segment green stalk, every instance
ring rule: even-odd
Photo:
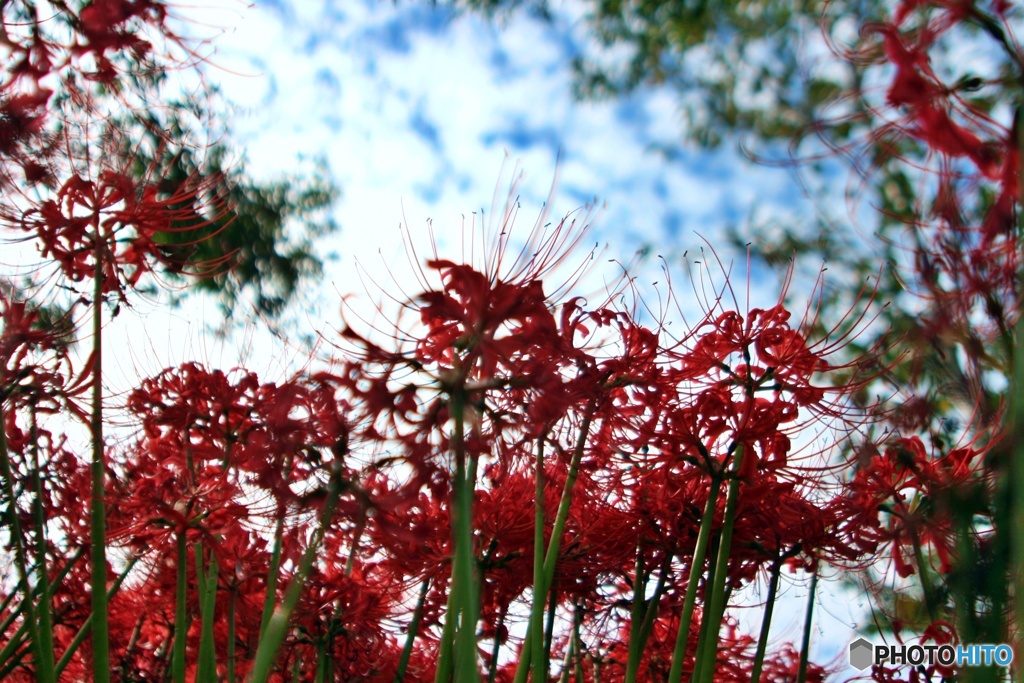
[[[472,526],[472,512],[474,492],[474,483],[468,480],[467,456],[464,445],[465,403],[464,389],[460,388],[452,392],[450,403],[451,413],[454,420],[453,448],[456,468],[454,486],[454,568],[453,590],[455,597],[455,612],[449,615],[448,619],[458,619],[454,645],[454,670],[456,683],[467,683],[478,680],[476,628],[477,614],[476,576],[474,570],[474,560]]]
[[[105,549],[105,475],[102,402],[102,320],[104,243],[101,237],[98,214],[93,221],[95,236],[94,252],[93,325],[93,385],[91,427],[92,448],[90,522],[91,570],[91,586],[93,625],[91,630],[93,670],[93,683],[110,683],[109,630],[107,603],[107,563]]]
[[[8,640],[6,644],[0,650],[0,671],[10,671],[17,667],[24,654],[19,651],[25,641],[25,637],[26,629],[23,624]],[[1,681],[6,674],[0,674]]]
[[[318,639],[317,644],[317,665],[314,683],[325,683],[327,675],[328,666],[327,645],[327,641],[330,635],[326,635],[322,638]]]
[[[798,674],[797,683],[805,683],[808,664],[811,631],[813,615],[813,611],[818,574],[816,566],[811,577],[807,607],[803,632]]]
[[[396,672],[394,683],[402,683],[410,660],[422,615],[429,586],[429,578],[423,581],[409,627],[406,639]]]
[[[544,639],[543,618],[545,606],[544,585],[544,554],[545,550],[544,537],[545,514],[544,507],[544,492],[545,484],[543,458],[546,433],[538,439],[535,458],[535,518],[533,582],[534,587],[529,625],[531,640],[530,644],[533,653],[531,663],[534,681],[542,681],[544,666],[542,651]]]
[[[0,613],[7,613],[6,617],[0,622],[0,634],[5,633],[8,629],[21,615],[27,606],[23,601],[8,612],[9,607],[15,596],[16,590],[21,590],[26,583],[20,580],[13,591],[0,602]],[[84,548],[79,548],[76,552],[55,576],[55,580],[49,585],[49,591],[46,598],[47,602],[52,600],[55,587],[59,585],[84,553]],[[28,628],[28,621],[24,621],[0,653],[0,664],[4,663],[8,655],[16,649],[9,642],[16,637],[20,638]],[[38,586],[31,592],[35,595],[40,594]]]
[[[649,601],[645,601],[644,616],[639,633],[638,652],[643,653],[651,633],[659,610],[660,601],[663,596],[667,586],[667,580],[671,565],[672,555],[667,553],[659,570],[659,575],[653,596]]]
[[[1019,342],[1024,339],[1024,315],[1016,323],[1013,336],[1013,360],[1008,431],[1009,447],[1009,485],[1011,489],[1012,510],[1008,516],[1014,524],[1002,532],[1007,534],[1024,529],[1024,443],[1021,439],[1024,434],[1024,363],[1019,353]],[[1024,633],[1024,542],[1011,543],[1013,555],[1012,559],[1013,565],[1016,626],[1018,637]],[[1024,114],[1019,105],[1016,114],[1019,151],[1024,153]],[[1018,211],[1017,235],[1024,234],[1024,212]],[[1024,168],[1020,168],[1018,180],[1018,189],[1024,191]]]
[[[543,678],[540,680],[547,681],[550,667],[550,655],[553,637],[554,623],[558,602],[558,592],[553,587],[549,592],[547,619],[545,627],[545,636],[543,648],[544,657]]]
[[[712,534],[708,554],[709,555],[707,572],[704,582],[705,587],[701,609],[701,618],[696,646],[694,652],[694,665],[690,678],[690,682],[700,681],[702,676],[702,668],[705,662],[701,654],[705,650],[709,632],[713,619],[709,618],[709,608],[711,591],[714,584],[715,568],[715,561],[721,536],[721,530],[717,529]]]
[[[562,661],[562,667],[559,679],[559,683],[569,683],[569,681],[571,666],[574,656],[575,642],[571,637]]]
[[[566,653],[563,659],[559,683],[568,683],[570,675],[574,672],[573,666],[575,661],[576,671],[577,683],[582,683],[583,679],[579,655],[580,647],[579,636],[579,632],[581,621],[581,612],[578,600],[573,602],[573,625]]]
[[[37,586],[40,594],[40,600],[37,618],[39,622],[40,652],[42,656],[37,672],[38,680],[42,682],[56,681],[54,657],[53,628],[51,614],[50,592],[46,554],[47,543],[45,513],[43,507],[43,490],[38,451],[38,432],[35,413],[33,410],[30,440],[33,459],[31,479],[34,491],[33,508],[37,536],[36,547],[36,561],[38,576]],[[0,425],[4,425],[2,407],[0,406]]]
[[[723,523],[716,561],[710,603],[705,617],[710,618],[707,642],[699,656],[703,659],[700,683],[711,683],[716,666],[718,646],[718,636],[726,605],[725,589],[731,545],[731,541],[739,495],[740,480],[737,475],[741,468],[744,455],[744,448],[742,444],[736,447],[731,479],[728,486]]]
[[[45,658],[39,632],[35,608],[33,604],[33,590],[29,577],[26,542],[21,527],[17,506],[17,498],[14,486],[14,475],[7,445],[2,406],[0,406],[0,474],[3,478],[3,493],[8,502],[7,514],[11,528],[12,539],[15,551],[15,560],[20,582],[24,587],[22,602],[25,614],[25,624],[30,647],[33,654],[33,660],[37,663],[36,672],[37,679],[45,683],[52,683],[55,679],[52,667],[52,645],[49,659]],[[45,600],[46,592],[40,586],[40,597]],[[46,662],[50,662],[50,667],[46,669]],[[45,566],[39,570],[45,572]]]
[[[901,505],[903,512],[903,523],[909,530],[915,562],[919,573],[924,600],[930,620],[934,622],[938,620],[938,607],[931,577],[931,569],[926,561],[917,527],[917,516],[907,510]],[[921,500],[915,500],[919,506]],[[914,497],[919,499],[919,493]]]
[[[489,663],[487,679],[488,683],[494,683],[495,681],[498,664],[498,658],[500,651],[501,643],[499,636],[504,625],[508,610],[507,602],[501,609],[495,631],[495,636],[492,648],[491,659]]]
[[[680,683],[683,664],[685,658],[700,576],[703,574],[705,558],[711,534],[713,519],[720,487],[720,480],[712,475],[707,499],[702,518],[687,581],[687,588],[680,618],[680,624],[673,653],[668,683]]]
[[[187,597],[187,542],[185,530],[178,533],[177,548],[176,603],[174,629],[174,638],[171,668],[172,682],[177,683],[185,683],[185,669],[186,639],[188,628]]]
[[[644,604],[646,589],[646,581],[643,552],[643,541],[642,536],[637,545],[633,586],[633,598],[631,608],[631,617],[628,644],[627,666],[623,683],[635,683],[637,671],[640,661],[640,632],[644,615]]]
[[[339,472],[336,468],[332,473],[318,526],[313,538],[303,554],[297,572],[290,582],[281,606],[275,609],[266,629],[262,634],[258,645],[251,677],[251,683],[267,683],[278,650],[286,635],[289,620],[297,604],[306,579],[335,510],[341,491]]]
[[[354,568],[354,564],[358,549],[360,540],[365,528],[367,520],[367,514],[366,509],[362,510],[356,527],[354,531],[352,544],[344,569],[344,573],[346,577],[350,577]]]
[[[196,547],[196,568],[200,583],[200,605],[202,624],[198,656],[197,681],[216,680],[216,656],[214,634],[214,628],[218,574],[218,563],[211,552],[208,565],[204,573],[203,562],[204,551],[203,546],[200,542]]]
[[[452,663],[454,644],[455,622],[454,563],[451,570],[453,574],[450,580],[445,612],[446,617],[441,636],[439,646],[438,662],[435,674],[435,683],[449,683],[452,675]]]
[[[4,648],[0,660],[0,680],[6,680],[6,677],[21,665],[21,661],[24,659],[26,652],[22,647],[25,641],[25,631],[19,630],[8,642]]]
[[[782,558],[777,555],[770,568],[770,579],[764,613],[752,670],[750,678],[751,683],[759,683],[769,634],[775,600],[781,572]]]
[[[261,637],[267,631],[276,603],[276,591],[279,578],[284,528],[284,512],[283,505],[278,505],[278,517],[275,529],[274,542],[266,584],[266,589],[262,614],[260,631]]]
[[[55,675],[58,680],[63,672],[68,665],[79,647],[89,635],[91,631],[94,616],[90,614],[68,646],[61,658],[57,663],[55,669]],[[128,574],[138,561],[137,557],[131,559],[126,567],[116,579],[106,595],[108,601],[112,599],[117,593]]]
[[[123,680],[130,675],[127,670],[128,664],[133,656],[143,627],[147,617],[145,611],[139,616],[133,629],[127,646],[121,656],[121,665],[116,669],[119,680]]]
[[[552,583],[561,539],[567,520],[575,483],[578,476],[579,468],[591,424],[594,410],[591,408],[581,425],[554,523],[544,562],[543,586],[534,586],[534,591],[540,593],[543,602]],[[532,654],[532,643],[534,636],[531,614],[531,623],[528,628],[513,683],[525,683],[529,670]]]
[[[6,618],[0,621],[0,634],[5,633],[10,625],[14,622],[21,613],[23,609],[23,602],[19,602],[17,606],[9,610],[10,606],[19,592],[25,590],[25,582],[20,580],[15,583],[10,592],[0,601],[0,614],[7,614]],[[0,658],[0,663],[2,663],[2,658]]]

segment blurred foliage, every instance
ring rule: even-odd
[[[584,0],[585,23],[594,45],[585,45],[573,61],[575,95],[586,100],[622,97],[640,88],[666,88],[678,94],[684,136],[705,146],[717,146],[732,134],[750,133],[760,139],[789,143],[816,130],[815,115],[822,105],[857,83],[860,76],[855,64],[828,59],[828,69],[819,69],[821,57],[807,47],[821,41],[822,17],[827,7],[829,16],[856,16],[866,21],[879,14],[884,4],[876,0],[840,0],[832,3],[819,0],[721,0]],[[495,17],[521,9],[546,21],[553,19],[549,1],[543,0],[453,0],[454,4]],[[826,35],[833,28],[825,23]]]
[[[179,265],[164,274],[174,283],[185,286],[184,295],[196,290],[217,296],[226,320],[239,317],[247,305],[259,316],[278,317],[304,285],[321,275],[323,263],[316,251],[316,240],[338,229],[329,212],[339,194],[324,160],[308,162],[308,173],[282,176],[267,180],[254,178],[248,171],[245,156],[235,157],[229,132],[221,132],[214,142],[201,146],[188,142],[200,137],[194,129],[199,119],[192,103],[172,103],[157,111],[146,109],[141,117],[118,120],[117,127],[135,129],[138,134],[126,136],[135,145],[133,170],[138,175],[156,175],[169,196],[185,182],[204,186],[205,196],[196,197],[199,211],[206,213],[207,223],[195,230],[182,226],[157,236],[171,262]]]

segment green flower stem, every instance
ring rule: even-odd
[[[40,470],[36,414],[33,410],[30,437],[31,450],[33,460],[31,476],[34,491],[33,508],[37,536],[36,551],[37,588],[40,595],[37,617],[39,624],[40,651],[41,659],[37,668],[37,681],[43,682],[56,680],[54,669],[54,648],[47,557],[46,520],[43,504],[43,488]],[[4,425],[2,408],[0,406],[0,425]]]
[[[574,656],[575,641],[571,638],[562,661],[562,669],[559,678],[559,683],[568,683],[571,671],[571,666]]]
[[[8,614],[0,623],[0,633],[5,633],[16,620],[21,616],[28,605],[23,601],[8,611],[10,604],[26,583],[20,580],[15,588],[0,603],[0,613]],[[54,577],[54,581],[49,584],[49,591],[46,600],[51,601],[56,587],[60,585],[66,576],[77,562],[83,556],[85,549],[80,547],[76,552]],[[8,643],[0,652],[0,665],[4,665],[10,655],[20,646],[21,640],[27,630],[29,623],[26,619],[11,638]],[[40,594],[38,585],[33,591],[33,595]]]
[[[548,590],[553,580],[561,538],[566,524],[574,488],[593,416],[592,407],[581,424],[553,527],[544,561],[543,584],[534,586],[534,592],[541,595],[541,606],[545,603]],[[532,643],[535,638],[533,624],[534,615],[532,614],[515,674],[514,683],[525,683],[532,661]]]
[[[535,519],[533,581],[534,587],[529,625],[530,645],[532,649],[531,665],[534,681],[543,681],[544,663],[542,653],[544,639],[543,626],[543,618],[545,606],[545,597],[539,589],[543,585],[544,571],[544,555],[545,551],[544,534],[545,523],[544,496],[545,482],[543,460],[546,433],[538,439],[535,458]]]
[[[279,505],[277,513],[278,518],[275,527],[274,540],[266,584],[264,603],[261,619],[260,635],[265,634],[271,620],[276,602],[276,592],[279,579],[284,529],[285,510],[283,505]]]
[[[635,683],[640,660],[640,632],[644,615],[644,606],[647,578],[645,574],[643,550],[643,541],[642,536],[637,545],[633,586],[633,593],[631,609],[631,617],[628,644],[627,666],[623,683]]]
[[[643,652],[650,637],[659,608],[660,602],[667,587],[667,580],[671,567],[672,555],[667,553],[659,570],[659,575],[652,598],[644,603],[644,615],[639,634],[638,645],[638,652]]]
[[[318,526],[313,538],[303,554],[297,572],[289,583],[283,602],[274,612],[258,644],[250,683],[267,683],[279,647],[285,638],[291,615],[297,604],[305,582],[332,518],[340,496],[341,489],[340,472],[336,463],[330,479]]]
[[[328,645],[329,635],[317,640],[317,665],[314,683],[325,683],[328,679],[329,661],[327,643]]]
[[[25,582],[19,579],[12,588],[0,601],[0,614],[7,614],[8,616],[0,622],[0,633],[4,633],[20,612],[21,607],[21,603],[13,610],[9,610],[11,604],[20,592],[26,588]]]
[[[19,630],[8,642],[3,649],[2,657],[0,657],[0,680],[6,680],[7,676],[19,667],[26,654],[31,650],[22,648],[25,643],[25,630]]]
[[[913,555],[919,576],[925,605],[931,622],[939,620],[937,600],[932,580],[931,569],[926,559],[918,530],[919,514],[912,510],[921,510],[921,495],[918,491],[909,506],[902,502],[898,503],[899,516],[910,537]]]
[[[770,578],[763,617],[750,678],[751,683],[759,683],[764,660],[773,612],[782,566],[782,555],[777,555],[769,570]]]
[[[344,569],[344,573],[346,577],[350,577],[354,568],[355,559],[358,551],[360,541],[363,533],[364,533],[367,520],[367,513],[364,508],[360,514],[356,527],[353,533],[353,538],[352,545],[349,552]]]
[[[562,671],[558,678],[558,683],[569,683],[569,675],[572,670],[572,662],[578,649],[577,638],[579,630],[577,614],[580,610],[579,603],[572,602],[572,632],[569,636],[569,640],[568,647],[565,648],[565,656],[562,657]],[[579,681],[584,680],[580,677]]]
[[[197,575],[200,581],[200,605],[202,625],[198,657],[197,680],[215,680],[217,676],[216,671],[216,655],[214,629],[216,598],[218,579],[218,564],[211,551],[207,567],[203,568],[204,556],[203,544],[196,545],[196,563]]]
[[[467,465],[468,456],[465,451],[465,390],[461,388],[452,391],[450,409],[454,422],[453,446],[455,465],[454,498],[453,510],[454,516],[454,545],[453,590],[455,597],[455,610],[447,619],[458,619],[454,640],[454,671],[456,683],[468,683],[479,680],[476,633],[477,615],[477,579],[474,567],[472,516],[475,482],[469,479],[473,468]]]
[[[580,606],[578,602],[574,602],[573,609],[573,626],[568,646],[562,664],[562,669],[558,683],[569,683],[570,674],[575,673],[577,682],[582,682],[583,678],[578,655],[580,650],[579,632],[582,616]],[[574,661],[577,668],[574,672]]]
[[[187,543],[186,534],[183,530],[178,533],[177,546],[176,603],[173,639],[174,637],[171,665],[171,680],[175,683],[185,683],[185,669],[186,639],[188,628],[187,595]]]
[[[546,625],[545,626],[545,635],[543,648],[544,657],[543,661],[544,667],[542,680],[547,682],[550,666],[550,655],[553,638],[554,624],[558,602],[558,591],[553,588],[549,590],[549,595]]]
[[[701,680],[701,673],[704,660],[700,655],[705,649],[712,619],[708,616],[708,607],[710,599],[711,588],[714,584],[715,559],[717,555],[717,551],[721,535],[721,529],[716,529],[712,534],[708,554],[708,566],[704,581],[704,595],[702,596],[701,619],[698,630],[698,636],[693,656],[693,669],[689,681],[693,682]]]
[[[815,598],[818,575],[817,567],[815,567],[811,576],[802,640],[797,683],[805,683],[808,664],[811,631],[813,616],[813,610]]]
[[[454,577],[454,563],[452,569],[453,574],[449,583],[449,588],[447,596],[445,613],[446,617],[441,636],[439,646],[438,662],[435,674],[435,683],[449,683],[451,678],[454,635],[455,631],[455,623],[454,612],[455,608]]]
[[[90,634],[95,615],[90,614],[74,637],[55,667],[55,673],[57,680],[71,661],[78,648]],[[107,601],[111,600],[117,593],[126,577],[138,561],[139,557],[133,557],[125,568],[117,578],[106,594]]]
[[[700,683],[711,683],[716,666],[718,647],[718,636],[726,605],[725,585],[728,572],[728,565],[731,548],[731,541],[739,495],[740,480],[737,475],[741,468],[744,455],[744,448],[741,444],[736,447],[731,479],[728,487],[722,529],[715,566],[710,602],[705,613],[705,618],[710,620],[708,624],[708,636],[700,655],[702,660],[701,667]]]
[[[422,615],[429,586],[429,579],[425,579],[421,585],[417,601],[408,630],[406,639],[396,672],[394,683],[402,683],[410,660]]]
[[[10,591],[0,602],[0,614],[8,615],[2,620],[0,620],[0,634],[5,633],[10,626],[21,614],[26,606],[22,600],[11,610],[11,604],[18,595],[26,588],[26,583],[22,580],[18,580]],[[35,595],[38,591],[32,590]],[[0,658],[0,664],[4,660]]]
[[[705,507],[703,513],[687,581],[687,588],[680,617],[680,623],[672,658],[672,662],[667,683],[680,683],[683,664],[685,658],[691,624],[696,601],[696,596],[700,577],[703,573],[705,559],[710,538],[720,485],[719,478],[712,476]]]
[[[498,665],[498,659],[502,642],[499,637],[507,617],[509,604],[505,603],[501,608],[495,631],[495,635],[488,670],[488,675],[487,679],[488,683],[495,683],[496,676]]]
[[[21,605],[25,614],[25,623],[27,636],[34,660],[37,664],[36,671],[37,680],[46,683],[52,683],[55,679],[52,667],[52,642],[49,659],[44,656],[33,598],[34,591],[29,580],[30,575],[28,567],[26,542],[21,528],[20,517],[17,508],[17,497],[14,485],[14,475],[7,445],[2,406],[0,406],[0,475],[3,479],[3,493],[9,504],[6,511],[11,530],[15,553],[15,562],[20,583],[24,586]],[[41,600],[46,603],[46,591],[39,587]],[[39,569],[45,573],[45,566]],[[46,667],[48,661],[50,666]]]
[[[107,603],[107,581],[105,497],[105,474],[102,399],[102,315],[105,243],[102,238],[98,214],[93,220],[94,238],[94,282],[92,307],[93,337],[92,361],[93,371],[91,429],[92,447],[90,520],[92,625],[91,633],[93,676],[94,683],[110,683],[109,630]]]
[[[1014,529],[1019,534],[1024,527],[1024,441],[1024,364],[1018,352],[1020,342],[1024,337],[1024,316],[1018,318],[1011,343],[1013,350],[1013,362],[1008,430],[1010,471],[1008,484],[1011,488],[1012,511],[1007,515],[1013,523],[1006,530],[1007,535]],[[1013,565],[1016,627],[1015,631],[1019,636],[1024,633],[1024,543],[1014,541],[1012,561]],[[1019,104],[1016,117],[1019,151],[1024,154],[1024,114]],[[1024,212],[1018,211],[1018,234],[1024,234]],[[1024,168],[1019,168],[1018,189],[1024,191]],[[1024,283],[1024,270],[1020,275]]]

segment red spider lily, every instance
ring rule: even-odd
[[[209,371],[197,364],[186,364],[176,369],[169,369],[157,377],[145,380],[129,397],[127,407],[142,419],[143,427],[151,443],[167,442],[183,458],[187,457],[198,464],[217,463],[239,481],[250,475],[253,482],[288,501],[298,495],[288,487],[306,481],[332,459],[343,459],[347,452],[348,427],[343,413],[346,404],[337,400],[329,376],[321,375],[315,381],[293,380],[280,385],[260,383],[254,374],[240,370],[234,379],[220,371]]]
[[[736,522],[736,541],[728,570],[730,590],[750,581],[775,556],[803,547],[807,564],[830,555],[854,561],[866,547],[845,537],[843,504],[809,502],[816,483],[808,466],[790,464],[791,437],[803,429],[802,409],[821,415],[841,414],[840,404],[832,397],[861,386],[861,379],[839,388],[815,387],[817,377],[834,369],[826,358],[838,345],[811,344],[788,324],[789,314],[783,307],[710,317],[682,343],[665,347],[656,333],[609,306],[588,312],[577,298],[564,304],[560,315],[544,298],[540,282],[495,282],[479,271],[437,260],[444,288],[413,300],[425,327],[404,333],[416,350],[409,354],[387,350],[348,330],[344,337],[359,344],[359,360],[347,362],[340,382],[357,397],[352,406],[365,416],[352,440],[356,443],[391,443],[416,472],[403,487],[389,488],[421,540],[397,543],[371,522],[371,534],[393,572],[431,585],[424,611],[426,627],[436,626],[450,571],[450,411],[446,396],[463,388],[473,412],[463,447],[485,466],[477,477],[474,501],[474,549],[481,588],[482,630],[499,650],[505,642],[509,607],[526,599],[533,580],[529,559],[534,553],[532,500],[538,471],[544,476],[544,510],[554,510],[565,489],[578,430],[589,429],[573,479],[578,479],[555,564],[551,601],[559,614],[584,604],[599,609],[636,600],[629,585],[636,561],[653,577],[677,581],[677,561],[685,566],[699,525],[699,509],[711,483],[706,474],[723,477],[737,443],[753,453],[738,476],[745,482]],[[530,452],[540,442],[546,447],[544,468],[535,471]],[[723,663],[722,680],[743,677]],[[670,646],[661,663],[666,673],[672,657]],[[540,537],[550,543],[550,516]]]
[[[93,53],[100,63],[98,74],[103,82],[110,82],[114,76],[113,66],[105,56],[108,51],[118,52],[129,50],[136,55],[143,56],[150,50],[150,44],[139,36],[138,28],[128,29],[125,25],[134,20],[141,24],[149,24],[165,31],[166,7],[162,2],[150,0],[93,0],[82,9],[78,17],[78,25],[85,42],[77,47],[75,53]]]
[[[887,92],[887,104],[897,113],[894,121],[875,134],[879,140],[909,136],[922,142],[928,158],[915,166],[935,173],[938,183],[932,203],[918,208],[927,217],[909,226],[921,235],[917,240],[916,293],[957,311],[955,319],[965,319],[982,303],[996,325],[1003,324],[1013,306],[1019,250],[1014,246],[1015,207],[1019,199],[1019,145],[1015,122],[1000,122],[971,103],[958,85],[945,83],[930,62],[939,39],[969,24],[979,25],[999,41],[1013,63],[1020,64],[1012,28],[997,2],[994,15],[972,2],[929,2],[921,1],[900,3],[889,23],[868,26],[869,34],[880,35],[885,63],[896,68]],[[994,201],[977,205],[973,200],[982,192],[992,192]]]
[[[924,444],[917,436],[901,439],[888,448],[884,454],[873,457],[867,466],[859,469],[851,485],[851,491],[866,507],[888,511],[888,529],[880,532],[878,540],[888,544],[898,576],[905,577],[918,572],[905,555],[923,547],[931,547],[936,553],[941,574],[949,574],[955,553],[956,539],[952,527],[950,495],[978,476],[981,451],[970,448],[958,448],[937,459],[927,455]],[[925,507],[924,500],[933,502]]]
[[[101,83],[108,93],[121,90],[121,76],[127,70],[138,76],[167,66],[167,61],[145,64],[156,43],[169,43],[184,47],[186,43],[169,27],[167,5],[156,0],[96,0],[85,3],[47,3],[43,5],[32,0],[17,0],[5,4],[4,47],[6,68],[0,75],[0,184],[8,186],[21,182],[31,186],[53,187],[58,181],[66,150],[56,132],[56,107],[51,106],[55,94],[69,95],[79,110],[94,107],[89,95],[78,76]],[[10,20],[16,16],[25,20]]]
[[[27,22],[9,22],[5,24],[5,47],[10,53],[9,79],[0,86],[0,91],[34,85],[53,72],[65,76],[72,66],[80,68],[86,57],[93,61],[96,71],[85,75],[111,86],[116,85],[117,70],[110,56],[128,54],[139,60],[151,51],[153,39],[157,37],[174,42],[181,41],[167,24],[167,5],[159,0],[91,0],[79,9],[63,4],[48,4],[45,10],[38,7],[33,0],[16,0],[8,10],[32,18]],[[50,12],[45,21],[39,18],[43,12]]]
[[[159,240],[159,234],[186,232],[208,238],[210,226],[220,217],[216,208],[211,215],[203,215],[202,203],[211,199],[217,178],[179,185],[173,193],[167,194],[158,189],[158,183],[140,182],[120,171],[104,170],[94,179],[74,174],[60,187],[54,199],[45,199],[32,208],[22,211],[6,207],[2,219],[11,226],[38,237],[42,256],[59,264],[64,275],[73,281],[91,278],[96,274],[98,258],[102,276],[104,294],[136,286],[143,274],[151,270],[151,262],[160,262],[181,268],[169,260]],[[206,264],[215,269],[218,264]]]

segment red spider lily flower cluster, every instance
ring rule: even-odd
[[[852,534],[847,519],[853,500],[836,492],[826,455],[800,443],[816,423],[855,417],[843,399],[867,380],[847,372],[842,386],[829,386],[826,375],[843,370],[829,360],[842,341],[814,343],[790,323],[790,313],[780,304],[768,309],[728,310],[719,301],[682,340],[669,340],[658,327],[647,327],[630,312],[609,304],[591,309],[579,297],[553,302],[544,281],[532,274],[507,276],[493,263],[487,270],[436,259],[427,265],[437,273],[439,285],[408,302],[418,321],[394,334],[393,348],[347,326],[342,333],[340,383],[350,398],[353,442],[379,454],[375,467],[392,474],[369,487],[391,498],[394,508],[369,520],[368,535],[392,571],[425,590],[415,648],[424,648],[420,662],[443,646],[445,607],[451,589],[452,525],[460,457],[473,480],[472,551],[480,587],[480,664],[501,676],[511,676],[519,660],[504,663],[501,654],[520,647],[510,633],[528,610],[534,585],[535,505],[545,510],[544,542],[562,533],[549,598],[551,661],[580,667],[586,681],[604,675],[618,681],[626,667],[624,634],[640,625],[631,621],[630,607],[643,585],[656,592],[645,608],[664,614],[653,621],[640,680],[662,680],[668,671],[689,567],[709,490],[733,479],[741,483],[726,590],[739,591],[781,557],[788,565],[811,567],[819,561],[858,562],[876,549],[879,541]],[[714,680],[740,680],[752,661],[753,640],[723,633],[722,668]],[[378,522],[412,529],[415,538],[398,539]],[[431,667],[407,671],[413,681],[435,675]],[[555,512],[571,490],[562,530]],[[714,514],[720,527],[725,510],[721,501]],[[738,471],[732,463],[739,451],[746,454]],[[702,625],[692,623],[694,642]]]
[[[102,293],[121,292],[124,288],[137,286],[141,277],[152,269],[153,262],[180,269],[182,265],[170,259],[159,237],[175,232],[202,233],[220,216],[204,215],[203,203],[216,198],[209,193],[217,184],[217,178],[209,178],[197,183],[184,183],[171,193],[159,191],[160,183],[141,183],[124,172],[106,169],[93,179],[74,174],[62,185],[53,199],[45,199],[30,207],[4,211],[0,218],[10,226],[29,233],[37,239],[42,257],[59,265],[63,275],[73,282],[94,278],[98,267],[102,275]],[[215,270],[219,264],[205,264]],[[201,239],[208,239],[213,235],[204,234]]]
[[[920,304],[933,301],[923,325],[926,337],[973,337],[982,348],[995,344],[1016,319],[1020,257],[1017,232],[1017,207],[1020,201],[1020,135],[1016,99],[1005,97],[1005,83],[1015,82],[1024,65],[1015,31],[1013,2],[992,1],[907,0],[895,3],[886,19],[863,26],[857,50],[843,55],[863,68],[878,67],[885,94],[855,91],[848,94],[859,99],[870,130],[855,156],[882,179],[886,219],[905,224],[908,239],[887,238],[909,266],[900,274],[901,283]],[[988,56],[968,65],[960,59],[963,51],[988,49]]]
[[[54,182],[54,170],[51,157],[60,153],[61,142],[51,133],[55,117],[54,99],[58,92],[71,92],[77,107],[81,105],[87,93],[78,81],[79,76],[117,90],[120,77],[127,69],[122,62],[129,60],[139,65],[151,54],[155,40],[181,43],[167,23],[168,9],[163,2],[151,0],[95,0],[83,3],[16,0],[4,4],[2,10],[2,50],[6,67],[0,79],[0,151],[5,161],[0,176],[4,185],[20,180],[32,184]]]
[[[137,286],[141,277],[157,264],[179,273],[186,264],[175,262],[164,244],[173,233],[185,233],[196,240],[212,238],[212,225],[227,212],[218,176],[171,180],[154,168],[139,173],[141,141],[127,141],[116,118],[117,111],[133,111],[147,95],[142,92],[116,100],[127,75],[140,83],[169,67],[166,59],[154,59],[155,43],[185,45],[167,23],[168,9],[164,3],[151,0],[96,0],[84,3],[17,1],[2,5],[0,47],[6,66],[0,74],[0,184],[6,193],[0,220],[7,230],[35,242],[41,259],[60,267],[62,276],[74,282],[93,278],[99,269],[104,294]],[[168,132],[152,130],[158,149],[148,151],[155,160],[165,155],[165,147],[181,147]],[[226,264],[212,263],[197,266],[203,273],[212,273]]]
[[[899,439],[857,471],[851,487],[865,509],[885,509],[888,513],[888,528],[881,536],[890,547],[895,568],[898,576],[907,577],[917,571],[906,557],[925,545],[936,553],[939,573],[948,574],[951,570],[955,539],[949,510],[934,506],[934,502],[971,483],[980,470],[983,451],[971,448],[957,448],[935,457],[928,454],[921,439],[915,436]]]
[[[684,672],[710,666],[715,681],[745,681],[756,666],[779,680],[796,680],[793,650],[755,656],[757,642],[715,607],[717,590],[733,596],[762,575],[829,562],[858,563],[886,537],[855,534],[847,515],[863,494],[836,492],[828,450],[814,446],[815,435],[830,423],[861,420],[845,397],[868,381],[832,356],[850,336],[814,342],[781,303],[765,309],[727,308],[721,295],[680,340],[611,302],[590,308],[581,297],[553,299],[548,284],[577,227],[565,221],[517,266],[503,271],[499,258],[485,270],[439,258],[427,263],[439,282],[408,302],[416,323],[385,340],[345,327],[338,355],[325,371],[267,384],[245,369],[222,372],[189,362],[141,382],[124,403],[139,435],[118,448],[104,443],[107,567],[110,657],[116,680],[262,677],[261,671],[296,680],[426,681],[442,676],[459,582],[472,581],[477,607],[459,612],[473,649],[456,651],[461,663],[509,681],[527,656],[520,626],[533,601],[541,606],[545,660],[586,680],[662,680],[677,662]],[[33,327],[31,309],[11,303],[4,330],[6,461],[12,463],[9,550],[21,557],[26,585],[42,586],[27,557],[46,557],[47,598],[5,602],[0,629],[0,666],[11,681],[36,679],[43,645],[52,648],[65,676],[85,679],[93,664],[76,643],[91,618],[86,492],[93,476],[63,441],[35,428],[34,408],[12,398],[27,376],[46,379],[65,400],[74,401],[94,375],[44,374],[27,359],[50,353],[63,368],[63,347]],[[111,175],[105,189],[83,182],[65,191],[63,202],[91,210],[92,226],[127,224],[136,207]],[[703,525],[722,537],[727,559],[716,576],[695,560]],[[47,610],[51,642],[31,635],[18,610]],[[546,544],[552,569],[538,601],[537,542]],[[41,443],[61,478],[33,482]],[[130,248],[107,253],[112,275],[137,266]],[[282,632],[269,666],[259,650],[279,623]],[[688,609],[681,653],[676,646],[690,587],[703,607]],[[88,265],[63,246],[71,278]],[[67,211],[65,230],[87,231]],[[705,639],[718,644],[708,657],[697,652]],[[811,665],[804,680],[820,680],[824,671]]]

